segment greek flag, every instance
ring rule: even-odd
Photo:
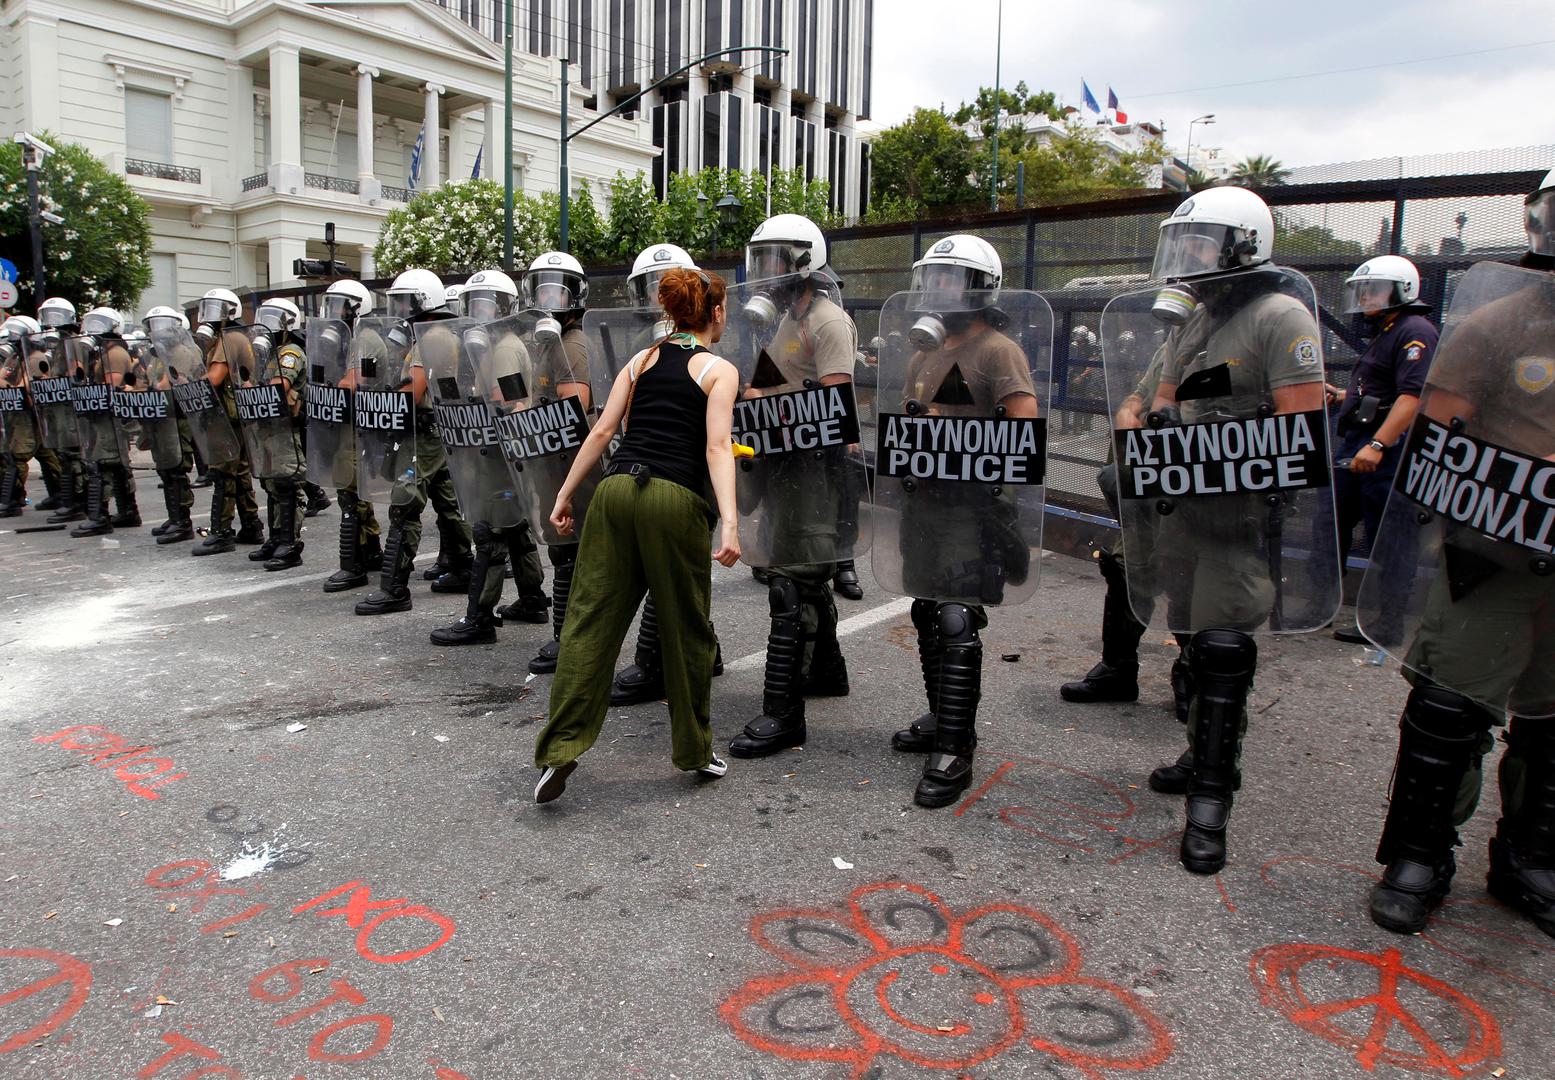
[[[425,133],[425,125],[423,124],[412,150],[409,176],[407,180],[407,188],[412,191],[416,190],[424,149]]]
[[[478,148],[477,156],[472,170],[471,179],[479,179],[484,148],[483,145]]]

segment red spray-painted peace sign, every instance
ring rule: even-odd
[[[38,961],[53,967],[52,971],[14,989],[0,992],[0,1009],[6,1009],[32,997],[64,986],[67,992],[65,1000],[40,1021],[0,1042],[0,1055],[13,1051],[48,1035],[76,1015],[87,999],[92,981],[91,969],[84,963],[67,954],[42,949],[0,949],[0,962],[9,960]],[[9,965],[0,968],[0,986],[8,977]]]
[[[1423,1074],[1462,1078],[1502,1053],[1498,1023],[1485,1009],[1452,986],[1403,965],[1399,949],[1373,954],[1323,945],[1295,943],[1268,946],[1252,954],[1251,973],[1263,1001],[1298,1026],[1353,1054],[1363,1069],[1373,1072],[1379,1063]],[[1344,984],[1352,979],[1377,988],[1370,992],[1315,1002],[1302,978],[1308,969]],[[1408,997],[1413,1006],[1404,1004],[1401,994]]]

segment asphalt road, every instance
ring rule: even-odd
[[[412,613],[355,618],[355,593],[325,596],[318,585],[333,567],[335,511],[308,522],[305,566],[269,575],[239,553],[197,560],[134,529],[91,541],[11,529],[41,523],[41,513],[0,523],[0,737],[0,1076],[17,1080],[211,1077],[431,1080],[574,1077],[1246,1077],[1555,1076],[1555,944],[1484,895],[1485,843],[1497,808],[1493,789],[1465,838],[1457,892],[1425,935],[1401,939],[1373,927],[1364,912],[1405,683],[1323,635],[1264,641],[1229,867],[1217,879],[1189,876],[1175,861],[1181,806],[1143,786],[1147,770],[1180,751],[1183,730],[1170,715],[1165,634],[1150,634],[1139,705],[1068,706],[1056,691],[1095,660],[1102,584],[1084,562],[1050,555],[1033,601],[991,614],[975,789],[957,807],[925,812],[910,801],[920,761],[891,752],[888,735],[924,707],[906,604],[867,582],[863,603],[840,602],[853,695],[810,703],[808,747],[761,761],[732,760],[727,778],[703,784],[671,767],[663,705],[616,710],[560,801],[534,806],[531,755],[550,680],[526,680],[523,665],[549,628],[508,625],[495,646],[435,649],[426,636],[463,609],[416,579]],[[730,671],[715,683],[715,732],[727,741],[759,707],[766,592],[742,569],[715,573],[715,617]]]

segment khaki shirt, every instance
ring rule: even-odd
[[[1322,380],[1317,323],[1309,310],[1296,298],[1280,293],[1266,293],[1251,300],[1217,325],[1206,304],[1198,308],[1185,326],[1175,329],[1164,346],[1169,356],[1163,363],[1163,377],[1179,385],[1193,374],[1225,364],[1230,370],[1232,395],[1181,402],[1183,420],[1190,423],[1219,418],[1251,418],[1261,404],[1270,400],[1273,389]]]
[[[852,320],[843,309],[827,297],[815,295],[802,318],[796,321],[791,314],[785,314],[765,351],[790,387],[801,385],[807,379],[818,381],[833,374],[853,377],[857,353],[857,332]]]
[[[932,352],[917,352],[909,362],[906,391],[909,398],[916,400],[939,416],[992,416],[997,405],[1012,394],[1035,394],[1027,357],[1018,344],[1006,335],[985,327],[981,333],[952,347],[948,346]]]
[[[1541,458],[1555,453],[1555,274],[1548,285],[1531,287],[1487,303],[1454,328],[1443,340],[1427,377],[1427,388],[1438,387],[1467,399],[1476,410],[1467,432],[1476,438]]]

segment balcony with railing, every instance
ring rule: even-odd
[[[357,180],[341,178],[315,173],[305,173],[304,180],[304,187],[313,189],[351,195],[359,194],[360,186]]]
[[[407,188],[384,185],[382,189],[382,197],[386,200],[402,203],[408,203],[415,193]]]
[[[127,175],[141,176],[191,184],[201,184],[203,175],[199,168],[130,158],[125,158],[124,163],[124,170]]]
[[[269,186],[269,173],[265,172],[246,177],[241,180],[241,191],[246,194]]]

